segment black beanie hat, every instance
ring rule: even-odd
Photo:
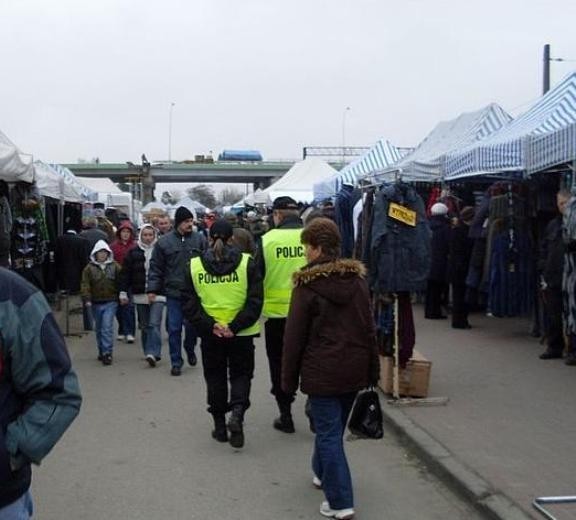
[[[276,198],[273,203],[273,210],[298,210],[298,205],[294,199],[288,196],[282,196]]]
[[[231,224],[225,219],[217,219],[212,225],[209,230],[209,234],[212,239],[216,239],[219,238],[226,242],[232,237],[234,232]]]
[[[181,206],[177,208],[175,215],[175,223],[174,225],[176,229],[182,221],[192,218],[193,220],[194,216],[191,211],[187,208],[183,206]]]

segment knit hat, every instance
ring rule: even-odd
[[[191,211],[187,208],[183,206],[181,206],[176,210],[175,217],[175,225],[174,223],[175,228],[178,228],[179,224],[188,219],[192,219],[195,217],[194,216]]]
[[[298,210],[298,205],[295,200],[290,197],[286,196],[282,196],[275,199],[273,203],[273,210]]]
[[[213,239],[221,238],[225,243],[232,237],[234,233],[232,225],[225,219],[219,219],[214,222],[210,228],[209,233],[210,237]]]
[[[431,215],[434,216],[440,216],[447,215],[448,213],[448,207],[444,204],[439,202],[432,205],[431,210]]]

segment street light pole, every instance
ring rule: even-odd
[[[175,106],[175,102],[171,102],[169,112],[169,122],[168,143],[168,163],[172,163],[171,158],[172,138],[172,121],[173,107]]]
[[[550,44],[544,45],[543,66],[543,94],[546,94],[550,89],[550,64],[551,60],[550,53]]]
[[[350,107],[347,106],[344,110],[342,120],[342,167],[344,167],[345,161],[345,156],[346,136],[346,118],[347,114],[350,110]]]

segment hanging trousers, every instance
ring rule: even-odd
[[[442,305],[446,302],[444,301],[447,290],[447,284],[443,282],[428,279],[425,302],[425,318],[430,319],[438,319],[442,317]]]

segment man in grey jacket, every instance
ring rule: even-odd
[[[13,272],[0,268],[0,520],[25,520],[32,516],[32,501],[29,491],[31,480],[31,463],[39,464],[57,442],[79,412],[81,399],[77,378],[72,368],[64,340],[47,303],[40,291]]]
[[[185,284],[185,270],[189,264],[190,259],[201,254],[207,248],[206,238],[200,233],[193,231],[194,216],[186,207],[181,206],[176,211],[174,229],[159,239],[154,249],[150,263],[147,287],[148,296],[151,303],[155,301],[156,295],[161,294],[166,296],[170,356],[171,360],[171,374],[179,377],[183,365],[182,350],[182,327],[185,326],[186,332],[184,346],[190,366],[196,366],[197,359],[194,351],[197,337],[196,333],[191,325],[184,318],[182,309],[181,294]]]

